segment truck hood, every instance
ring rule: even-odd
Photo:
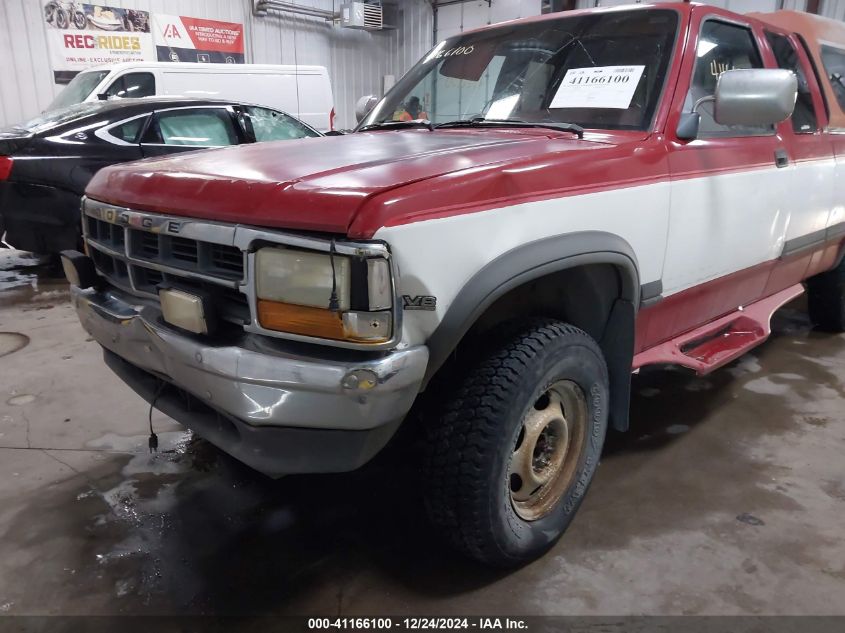
[[[615,144],[612,137],[578,141],[569,133],[537,129],[501,130],[497,129],[428,131],[424,129],[350,134],[343,136],[264,143],[187,153],[174,156],[112,166],[102,169],[90,182],[85,192],[89,197],[115,205],[154,212],[260,226],[348,234],[353,223],[384,192],[446,175],[464,174],[468,180],[481,168],[542,160],[548,153],[574,155]],[[376,215],[380,224],[389,223],[382,205]]]

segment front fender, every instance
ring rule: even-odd
[[[632,246],[618,235],[597,231],[587,231],[548,237],[521,245],[499,256],[475,273],[456,296],[427,342],[430,354],[424,385],[435,375],[473,325],[495,301],[513,289],[550,274],[577,267],[596,264],[609,264],[617,270],[620,282],[619,293],[614,299],[599,341],[605,355],[611,379],[611,421],[616,429],[626,429],[630,388],[630,377],[633,355],[636,311],[640,301],[640,283],[637,259]]]

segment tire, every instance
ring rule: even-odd
[[[69,20],[67,12],[61,8],[57,8],[55,14],[55,23],[58,28],[63,29],[67,29],[69,25]]]
[[[845,257],[837,267],[833,269],[810,278],[807,283],[808,293],[808,308],[811,321],[823,330],[837,333],[845,331]]]
[[[457,549],[481,563],[511,568],[535,559],[550,549],[570,524],[585,495],[599,461],[607,427],[609,387],[606,363],[596,342],[582,330],[561,322],[535,319],[511,325],[497,337],[487,353],[464,376],[436,419],[425,427],[423,490],[429,519]],[[549,479],[534,492],[538,479]]]
[[[87,20],[84,13],[80,11],[74,12],[73,20],[74,26],[79,30],[84,30],[87,26]]]

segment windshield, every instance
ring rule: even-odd
[[[103,107],[103,103],[99,102],[89,102],[74,105],[69,107],[56,110],[50,110],[34,118],[24,122],[16,124],[9,129],[36,133],[94,113]]]
[[[678,18],[675,10],[638,10],[601,13],[509,25],[455,37],[440,43],[399,82],[361,123],[360,127],[392,121],[409,121],[423,119],[439,124],[482,117],[486,120],[515,120],[550,123],[574,123],[585,128],[645,130],[649,127],[660,97],[676,36]]]
[[[59,94],[48,107],[47,110],[57,109],[83,102],[100,83],[110,71],[105,70],[103,71],[95,71],[83,72],[75,76],[72,80]]]

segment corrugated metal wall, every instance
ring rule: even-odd
[[[768,12],[781,9],[806,11],[807,0],[697,0],[703,3],[723,8],[740,13],[753,12]],[[845,0],[822,0],[819,13],[824,16],[839,19],[845,19]],[[631,3],[631,0],[578,0],[577,4],[578,8],[586,8],[598,6],[614,6]]]
[[[825,16],[840,20],[845,20],[845,1],[841,0],[822,0],[820,9],[820,13]]]
[[[541,12],[542,0],[494,0],[488,5],[487,0],[468,0],[462,3],[445,6],[440,8],[437,15],[437,39],[443,39],[464,31],[485,25],[517,18],[537,15]],[[741,13],[756,11],[765,12],[781,9],[796,10],[806,10],[808,0],[698,0],[708,4],[717,6]],[[845,21],[845,0],[821,0],[820,15]],[[577,8],[605,7],[629,4],[640,0],[577,0]],[[668,0],[650,0],[659,2]]]
[[[252,17],[250,21],[251,31],[248,38],[251,51],[250,59],[257,63],[316,64],[328,67],[332,80],[337,107],[339,127],[350,127],[355,124],[354,105],[359,97],[370,94],[383,95],[383,78],[387,75],[400,76],[431,47],[432,15],[430,7],[425,0],[400,1],[395,28],[376,32],[367,32],[336,27],[322,20],[293,14],[271,14],[264,17]],[[340,1],[313,0],[297,3],[322,9],[339,10]]]
[[[541,14],[541,0],[494,0],[490,4],[485,0],[472,0],[460,4],[450,5],[439,8],[437,14],[437,40],[442,40],[464,31],[503,21]]]
[[[372,33],[340,28],[318,19],[290,14],[256,17],[252,15],[252,0],[87,0],[92,3],[244,23],[245,27],[247,60],[254,63],[315,64],[327,66],[332,79],[339,127],[354,126],[354,104],[359,97],[368,94],[382,94],[385,74],[398,78],[432,45],[433,16],[429,0],[399,0],[395,29]],[[0,0],[0,127],[28,118],[43,109],[62,87],[53,84],[42,17],[43,0]],[[438,10],[438,39],[478,26],[540,13],[541,0],[492,0],[491,6],[484,0],[472,0]],[[807,0],[708,0],[712,4],[739,11],[785,8],[805,9]],[[845,20],[845,0],[821,0],[821,14]],[[336,10],[341,0],[300,0],[300,5]],[[630,0],[579,0],[579,7],[619,4]]]
[[[328,67],[333,85],[339,127],[354,126],[354,102],[364,94],[382,94],[383,76],[388,75],[400,76],[431,47],[433,26],[431,9],[427,0],[402,0],[399,4],[397,28],[371,33],[341,28],[319,19],[291,14],[257,17],[252,15],[252,0],[88,0],[88,3],[244,23],[245,27],[247,62],[259,63],[292,64],[316,64]],[[62,87],[53,84],[42,16],[43,0],[0,0],[0,127],[31,117],[43,109]],[[304,0],[297,4],[325,9],[339,9],[340,0]]]

